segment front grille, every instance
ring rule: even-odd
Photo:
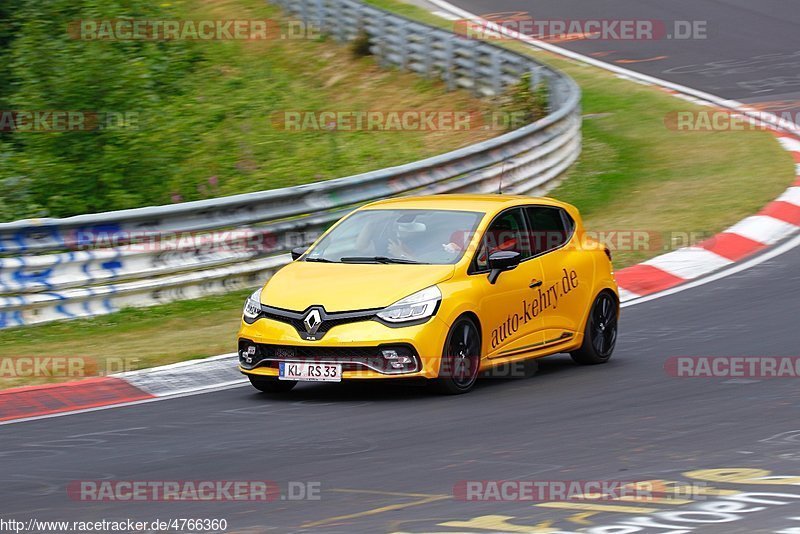
[[[409,345],[386,345],[370,347],[324,347],[257,344],[243,338],[239,343],[239,359],[242,366],[247,369],[262,367],[278,368],[281,361],[303,362],[328,362],[341,364],[343,371],[363,370],[370,369],[386,374],[398,374],[416,371],[420,369],[419,360],[415,350]],[[380,352],[386,349],[392,349],[413,359],[414,364],[407,369],[394,369]],[[255,347],[255,354],[247,353],[249,347]],[[250,358],[250,362],[246,361],[246,356]]]
[[[370,313],[370,316],[362,316],[346,318],[331,319],[329,315],[327,319],[323,320],[322,327],[324,329],[319,330],[318,333],[327,332],[332,328],[339,325],[364,321],[369,319],[374,315]],[[297,318],[271,313],[264,312],[264,317],[291,325],[294,328],[300,332],[305,332],[305,326],[302,318]]]
[[[335,312],[331,313],[327,312],[321,306],[313,306],[302,312],[299,312],[262,305],[262,316],[276,321],[291,325],[298,333],[302,339],[311,340],[309,339],[318,340],[334,327],[345,324],[372,320],[380,309],[348,312]],[[305,316],[313,309],[317,309],[320,314],[321,323],[317,331],[313,334],[309,334],[306,329],[304,322]]]

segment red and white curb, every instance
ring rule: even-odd
[[[156,397],[162,397],[173,396],[196,392],[208,388],[222,388],[248,381],[238,370],[236,352],[202,359],[186,361],[168,365],[113,375],[118,379],[123,380],[149,395]]]
[[[687,288],[723,276],[726,268],[730,273],[750,267],[747,262],[732,266],[796,234],[800,229],[800,139],[775,129],[778,140],[784,148],[793,154],[796,167],[796,181],[782,195],[755,215],[748,217],[712,238],[696,246],[682,248],[616,272],[623,306],[668,294],[680,286]],[[0,425],[15,423],[115,407],[126,406],[238,387],[248,382],[237,369],[237,355],[233,353],[142,370],[74,382],[24,387],[0,391]],[[698,104],[716,106],[749,116],[755,121],[785,130],[796,131],[796,125],[785,123],[776,117],[774,122],[763,123],[764,113],[755,114],[745,105],[605,63],[510,31],[511,36],[539,48],[611,71],[629,80],[659,87],[678,97]],[[449,19],[460,18],[481,19],[442,0],[427,0],[445,10],[434,13]],[[765,259],[783,252],[788,242],[759,257]],[[759,262],[751,259],[753,266]]]
[[[30,420],[69,412],[82,411],[135,402],[153,398],[150,394],[121,379],[113,377],[88,378],[77,382],[31,386],[0,391],[0,424]]]
[[[749,257],[797,233],[800,228],[800,141],[792,137],[779,135],[778,139],[782,146],[793,154],[796,164],[796,181],[782,195],[762,209],[758,214],[748,217],[717,235],[695,246],[682,248],[616,272],[616,278],[619,285],[623,302],[660,292],[720,270]]]
[[[167,398],[174,398],[241,386],[248,381],[237,369],[237,355],[233,353],[108,376],[86,379],[78,381],[16,388],[0,391],[0,425],[123,406],[135,405]]]

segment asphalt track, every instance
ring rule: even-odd
[[[798,356],[800,301],[800,247],[748,270],[687,291],[625,308],[617,353],[609,365],[579,368],[563,355],[542,360],[536,377],[519,379],[486,379],[468,396],[438,397],[412,387],[303,385],[286,396],[268,397],[246,387],[189,397],[0,427],[0,519],[34,518],[59,520],[227,518],[230,532],[548,532],[547,528],[579,531],[650,516],[662,527],[643,528],[640,532],[799,533],[800,525],[800,391],[798,379],[743,380],[672,378],[663,365],[671,356]],[[454,499],[454,486],[465,480],[671,480],[692,483],[691,470],[761,468],[772,475],[796,477],[768,485],[734,479],[707,484],[726,491],[783,493],[722,524],[696,522],[720,517],[687,513],[704,506],[722,510],[719,496],[693,496],[685,502],[600,502],[600,506],[630,506],[648,511],[564,509],[524,502],[470,502]],[[736,48],[728,40],[653,44],[669,48],[670,63],[628,64],[632,68],[731,98],[744,98],[736,80],[749,80],[752,72],[719,79],[700,76],[666,76],[663,67],[792,50],[799,17],[788,2],[672,1],[668,5],[673,18],[718,18],[745,40]],[[258,502],[81,502],[70,499],[65,488],[73,480],[273,480],[285,491],[290,481],[319,482],[321,500]],[[537,11],[551,16],[662,17],[666,2],[560,2],[537,2]],[[524,2],[464,2],[460,6],[481,13],[523,8]],[[653,52],[637,45],[624,53],[646,57]],[[783,65],[780,76],[797,76],[798,67]],[[633,527],[603,532],[634,532]]]
[[[618,352],[607,366],[579,367],[563,356],[542,360],[539,373],[530,379],[485,379],[471,395],[441,398],[413,388],[304,385],[283,398],[257,394],[248,387],[166,401],[12,425],[1,428],[0,485],[3,518],[71,520],[127,519],[148,520],[181,517],[226,518],[233,532],[474,532],[509,531],[493,522],[486,529],[445,527],[441,523],[502,515],[515,525],[536,525],[547,521],[566,530],[609,524],[643,514],[617,512],[580,515],[582,511],[547,508],[528,502],[472,502],[453,499],[454,487],[463,480],[671,480],[693,482],[684,472],[702,469],[757,468],[778,476],[800,476],[800,396],[796,379],[733,380],[671,377],[663,369],[667,357],[679,355],[797,355],[797,304],[800,300],[799,248],[752,269],[672,296],[626,308]],[[272,480],[285,490],[289,481],[319,482],[321,501],[122,503],[77,502],[67,497],[66,486],[74,480]],[[770,491],[797,495],[795,504],[768,506],[727,524],[700,526],[699,532],[775,532],[800,525],[799,487],[731,482],[709,485],[735,491]],[[680,511],[715,500],[709,496],[692,503],[640,504],[639,508]]]
[[[504,13],[499,19],[509,19],[509,13],[522,12],[534,20],[652,20],[664,22],[667,32],[675,35],[673,21],[700,21],[705,23],[705,39],[616,40],[580,40],[553,42],[559,46],[616,65],[726,98],[761,105],[767,110],[800,112],[800,40],[797,35],[800,19],[797,3],[790,0],[485,0],[449,0],[455,5],[477,15]]]

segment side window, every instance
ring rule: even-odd
[[[475,270],[482,271],[488,269],[488,256],[497,251],[515,251],[521,254],[522,260],[532,256],[529,240],[525,238],[528,234],[526,222],[521,208],[515,208],[501,214],[493,220],[483,237],[475,261]]]
[[[571,236],[574,229],[574,223],[567,213],[560,208],[541,206],[534,206],[525,208],[531,228],[530,239],[534,255],[539,255],[563,246]]]

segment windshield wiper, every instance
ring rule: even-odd
[[[384,256],[354,256],[352,257],[341,257],[341,263],[370,263],[393,264],[424,264],[426,263],[413,260],[401,258],[395,258]]]
[[[339,263],[325,258],[319,257],[306,257],[303,261],[310,262],[333,263]]]

